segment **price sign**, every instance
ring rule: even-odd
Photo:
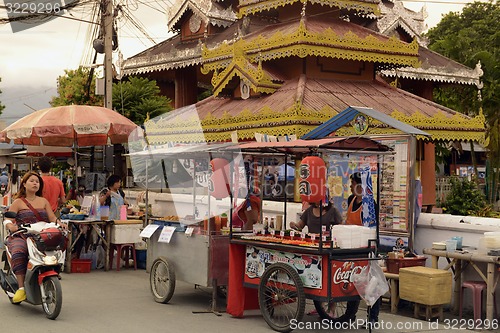
[[[280,231],[280,237],[282,237],[282,239],[285,235],[285,233],[282,229],[282,231]]]
[[[275,236],[275,231],[276,230],[272,229],[271,228],[270,233],[272,236]]]
[[[322,236],[322,241],[325,242],[327,241],[327,236],[325,235]]]
[[[312,234],[311,236],[311,240],[314,241],[315,241],[316,237],[316,235]]]
[[[290,236],[292,239],[295,235],[295,231],[290,231]]]
[[[300,235],[301,238],[304,239],[305,239],[306,235],[305,233],[301,232]]]

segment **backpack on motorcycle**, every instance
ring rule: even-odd
[[[43,251],[66,250],[67,240],[63,233],[57,228],[49,228],[42,231],[38,234],[34,236],[34,240],[38,250]]]

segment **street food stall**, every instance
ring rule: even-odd
[[[302,200],[307,202],[330,201],[327,192],[333,197],[337,190],[341,192],[346,200],[349,195],[348,184],[342,183],[342,177],[360,171],[364,178],[363,209],[371,212],[364,214],[363,225],[336,225],[329,229],[325,220],[318,234],[294,231],[289,228],[293,216],[286,217],[284,226],[280,231],[274,226],[255,226],[251,232],[231,232],[230,259],[229,264],[228,313],[234,316],[241,316],[247,302],[247,288],[258,289],[258,305],[266,322],[276,331],[286,332],[291,330],[291,323],[300,322],[304,314],[306,299],[312,299],[319,316],[334,322],[353,320],[358,309],[360,297],[351,277],[368,269],[370,260],[379,258],[370,256],[377,251],[379,226],[373,205],[374,201],[379,199],[381,156],[394,153],[387,146],[363,137],[334,137],[317,140],[298,140],[286,142],[256,142],[241,144],[237,147],[244,154],[259,156],[285,155],[285,161],[289,158],[301,161],[296,180]],[[283,214],[287,212],[285,196]]]
[[[180,163],[190,171],[190,183],[186,184],[184,190],[191,188],[192,201],[185,201],[186,194],[181,200],[171,193],[170,214],[161,217],[146,215],[147,224],[140,236],[147,238],[147,269],[150,273],[150,286],[155,302],[168,303],[173,295],[176,281],[180,280],[197,286],[213,288],[212,312],[216,313],[216,296],[224,291],[228,281],[229,235],[226,231],[227,215],[223,216],[229,208],[229,201],[225,200],[229,195],[230,190],[226,187],[224,193],[211,185],[214,179],[223,170],[214,170],[217,157],[225,154],[219,151],[228,144],[204,145],[200,144],[190,145],[179,144],[136,152],[129,154],[136,178],[143,171],[146,181],[146,201],[152,186],[146,180],[156,178],[150,173],[160,169],[161,187],[169,183],[168,169]],[[211,166],[212,171],[207,175],[206,166]],[[224,170],[229,170],[230,166],[226,165]],[[204,173],[201,178],[199,173]]]

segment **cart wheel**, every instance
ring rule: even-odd
[[[291,331],[290,325],[294,318],[297,323],[301,321],[304,314],[305,306],[305,296],[303,284],[296,270],[289,265],[282,263],[275,263],[267,268],[261,278],[258,294],[259,294],[259,305],[264,318],[268,325],[277,332],[287,332]]]
[[[168,303],[173,295],[175,287],[175,272],[173,266],[163,257],[159,257],[153,262],[150,273],[150,283],[151,291],[153,295],[156,302],[163,303]]]
[[[350,320],[354,320],[359,307],[360,301],[356,300],[357,301],[337,302],[333,301],[329,302],[314,301],[314,304],[319,316],[323,319],[328,319],[334,322],[347,322]]]

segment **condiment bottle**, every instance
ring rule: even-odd
[[[268,216],[266,216],[264,217],[264,221],[263,225],[264,229],[267,229],[269,225],[269,220]]]

